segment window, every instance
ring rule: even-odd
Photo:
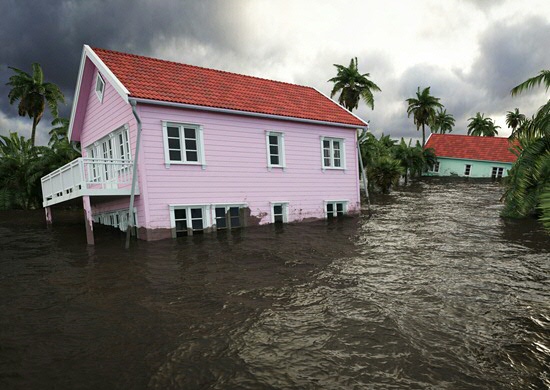
[[[465,167],[464,176],[470,176],[471,168],[472,166],[470,164],[466,164]]]
[[[344,140],[336,138],[321,137],[322,157],[322,165],[323,169],[345,169],[345,161]]]
[[[492,169],[492,173],[491,177],[494,179],[495,178],[502,178],[503,176],[503,167],[493,167]]]
[[[288,221],[288,202],[273,202],[271,203],[272,209],[272,223],[276,223],[276,224],[289,222]]]
[[[204,149],[202,137],[202,127],[197,125],[172,123],[168,122],[163,122],[163,129],[165,149],[165,162],[168,168],[172,164],[188,164],[201,165],[205,168],[204,155]]]
[[[114,161],[118,160],[131,160],[131,153],[129,139],[128,126],[124,125],[111,133],[95,142],[87,148],[87,156],[93,159],[101,159]],[[119,174],[128,173],[129,166],[123,162],[119,161],[114,165],[100,162],[88,165],[90,166],[88,174],[91,181],[96,182],[113,179]]]
[[[268,131],[266,134],[267,156],[269,168],[274,167],[280,167],[284,168],[286,164],[285,165],[284,142],[284,134],[279,132],[272,132]]]
[[[346,214],[347,208],[347,202],[343,201],[327,201],[325,206],[326,212],[326,216],[329,220],[335,217],[340,217]]]
[[[104,93],[105,85],[105,83],[102,77],[98,71],[97,75],[95,89],[96,94],[100,102],[102,102]]]
[[[243,221],[244,215],[242,211],[244,209],[240,206],[229,206],[218,205],[214,206],[215,212],[215,218],[216,226],[217,230],[232,229],[240,228],[244,225]]]
[[[206,216],[205,207],[199,206],[177,207],[173,207],[173,226],[175,226],[175,235],[178,237],[203,233],[207,225],[205,217]]]
[[[440,163],[439,162],[435,162],[431,170],[431,172],[435,173],[439,173],[440,165]]]

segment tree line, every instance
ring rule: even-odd
[[[34,62],[31,74],[13,67],[9,67],[14,73],[9,79],[7,85],[11,87],[8,97],[10,104],[17,103],[18,115],[27,116],[32,120],[31,138],[27,139],[12,131],[6,136],[0,136],[0,210],[15,209],[33,209],[41,207],[42,196],[40,178],[80,156],[79,152],[73,148],[67,137],[69,120],[58,117],[58,104],[65,102],[64,96],[58,86],[52,83],[44,81],[44,75],[40,65]],[[50,138],[47,146],[35,146],[37,126],[45,113],[47,107],[54,118],[49,134]]]
[[[516,108],[506,113],[506,124],[511,130],[511,149],[518,157],[504,182],[504,194],[502,199],[505,205],[502,216],[516,218],[538,216],[546,228],[550,230],[550,99],[532,117],[528,118]],[[431,132],[444,134],[452,132],[455,122],[454,116],[448,113],[438,98],[430,95],[430,87],[418,88],[415,96],[406,100],[408,117],[412,117],[418,131],[422,129],[422,145],[408,146],[402,138],[400,144],[383,135],[377,140],[372,134],[368,135],[360,145],[360,152],[367,165],[367,176],[373,188],[387,193],[392,186],[397,184],[400,178],[420,175],[436,161],[433,152],[424,148],[426,141],[426,126],[430,128]],[[367,106],[374,110],[374,92],[382,91],[370,78],[370,73],[359,73],[357,58],[352,58],[349,67],[336,64],[337,76],[327,80],[334,83],[331,98],[339,93],[338,102],[350,111],[357,108],[361,99]],[[468,119],[467,135],[497,137],[499,126],[483,113],[477,112],[475,116]],[[544,70],[538,75],[530,78],[511,90],[512,97],[543,84],[547,92],[550,87],[550,70]]]

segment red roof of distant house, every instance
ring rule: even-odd
[[[161,101],[242,111],[256,113],[359,126],[367,126],[364,122],[313,88],[194,66],[103,49],[95,48],[93,50],[97,55],[129,91],[131,97]]]
[[[424,148],[433,148],[437,157],[444,157],[474,160],[502,162],[514,163],[518,157],[509,150],[513,145],[507,138],[497,137],[470,136],[464,135],[441,134],[431,134]]]

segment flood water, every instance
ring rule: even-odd
[[[5,389],[509,389],[545,389],[550,387],[550,238],[535,221],[507,221],[499,218],[501,187],[493,182],[425,180],[375,200],[372,217],[364,216],[337,221],[255,227],[227,234],[196,236],[150,243],[133,241],[130,250],[124,250],[124,233],[96,226],[96,247],[87,247],[83,220],[71,213],[54,210],[54,228],[46,230],[42,212],[0,212],[0,388]]]

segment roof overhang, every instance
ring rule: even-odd
[[[276,115],[245,111],[219,108],[215,107],[195,105],[171,102],[148,99],[130,97],[129,100],[134,100],[138,103],[180,108],[222,113],[227,114],[240,115],[265,118],[268,119],[274,119],[287,121],[307,123],[349,128],[356,129],[368,129],[368,125],[367,123],[363,126],[333,122],[315,120],[303,118]]]

